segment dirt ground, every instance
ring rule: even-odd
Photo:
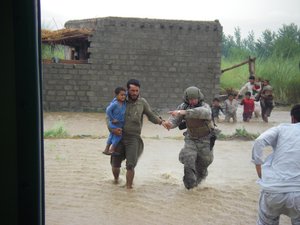
[[[152,124],[145,119],[142,136],[145,144],[145,148],[137,167],[133,190],[128,190],[124,187],[125,183],[125,170],[122,166],[121,175],[121,182],[116,185],[113,181],[108,156],[102,154],[108,133],[105,123],[104,114],[98,113],[67,113],[63,112],[49,113],[45,112],[44,117],[44,130],[48,130],[58,124],[62,124],[69,134],[73,136],[77,135],[82,138],[50,139],[45,139],[45,183],[46,225],[63,225],[138,224],[164,224],[236,225],[255,224],[257,216],[257,207],[259,195],[259,187],[256,183],[257,178],[254,166],[250,161],[252,141],[240,141],[236,140],[226,141],[217,140],[214,150],[214,161],[210,167],[207,179],[198,187],[189,191],[184,188],[182,181],[183,167],[178,160],[178,154],[183,145],[182,131],[176,129],[168,131],[157,125]],[[236,129],[244,128],[251,133],[261,133],[267,129],[282,122],[290,122],[289,110],[277,109],[272,113],[269,123],[265,123],[259,118],[255,118],[247,124],[241,121],[241,108],[238,114],[239,121],[235,124],[218,123],[218,128],[225,134],[233,134]],[[290,224],[289,218],[282,216],[280,224]],[[167,114],[162,116],[167,119]]]

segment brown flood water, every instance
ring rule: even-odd
[[[121,181],[116,186],[113,182],[108,156],[102,154],[108,133],[105,125],[104,114],[96,113],[44,113],[44,129],[48,130],[58,123],[62,123],[70,135],[78,135],[87,136],[87,138],[75,139],[45,139],[45,183],[46,225],[73,225],[128,224],[165,224],[236,225],[255,224],[257,216],[257,205],[259,194],[259,186],[255,183],[257,178],[254,167],[250,162],[252,141],[217,141],[214,150],[215,159],[210,167],[207,179],[198,187],[189,191],[184,188],[182,181],[183,167],[178,160],[179,151],[183,145],[182,132],[177,129],[168,131],[157,125],[150,124],[146,118],[142,134],[145,145],[144,152],[137,166],[133,190],[128,190],[124,187],[125,183],[125,168],[121,169]],[[225,134],[232,134],[237,129],[245,128],[250,133],[261,133],[268,128],[283,122],[290,122],[289,111],[276,109],[272,114],[268,125],[260,119],[254,119],[249,123],[242,123],[241,118],[241,109],[239,109],[239,121],[235,124],[218,123],[218,127]],[[289,218],[282,216],[280,224],[290,224]]]

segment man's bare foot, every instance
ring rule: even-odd
[[[262,116],[263,121],[267,123],[268,123],[268,118],[265,114],[263,118]]]

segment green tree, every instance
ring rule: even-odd
[[[278,30],[278,33],[276,38],[274,42],[274,52],[273,52],[276,56],[286,58],[291,58],[300,55],[300,31],[298,27],[298,26],[293,23],[289,25],[283,25],[283,27]]]
[[[241,29],[238,27],[236,27],[234,31],[234,35],[235,41],[237,47],[242,48],[242,44]]]
[[[249,40],[245,41],[242,39],[241,34],[241,30],[238,26],[237,28],[235,28],[234,36],[230,35],[227,36],[223,34],[223,44],[222,53],[223,57],[228,58],[229,58],[232,60],[234,60],[242,58],[246,58],[249,56],[250,52],[250,50],[246,48],[249,47],[252,43],[253,45],[251,38],[255,39],[254,38],[254,34],[253,32],[253,37],[249,37]],[[247,46],[249,43],[249,46],[245,47],[245,42],[247,42]]]
[[[249,52],[249,55],[256,55],[256,47],[255,36],[253,31],[251,31],[250,33],[249,31],[247,38],[242,40],[242,44],[245,49]]]
[[[230,53],[230,49],[236,47],[236,46],[233,36],[230,35],[226,36],[223,32],[222,47],[222,55],[225,57],[229,57]]]
[[[262,36],[256,43],[256,53],[258,57],[266,58],[267,57],[271,56],[273,52],[275,39],[276,36],[275,33],[267,29],[268,30],[266,30],[262,32]]]

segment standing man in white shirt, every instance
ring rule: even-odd
[[[244,95],[244,93],[249,92],[250,92],[252,97],[253,96],[257,93],[255,92],[253,92],[255,83],[255,76],[251,75],[250,74],[248,82],[245,84],[243,86],[239,91],[237,97]]]
[[[257,174],[259,178],[258,182],[262,187],[259,203],[258,225],[278,225],[281,213],[291,218],[292,225],[300,225],[300,104],[296,104],[291,110],[291,124],[281,124],[278,126],[271,128],[263,133],[255,140],[252,151],[252,161],[256,166]],[[267,146],[271,146],[273,151],[265,160],[263,154],[263,149]]]

